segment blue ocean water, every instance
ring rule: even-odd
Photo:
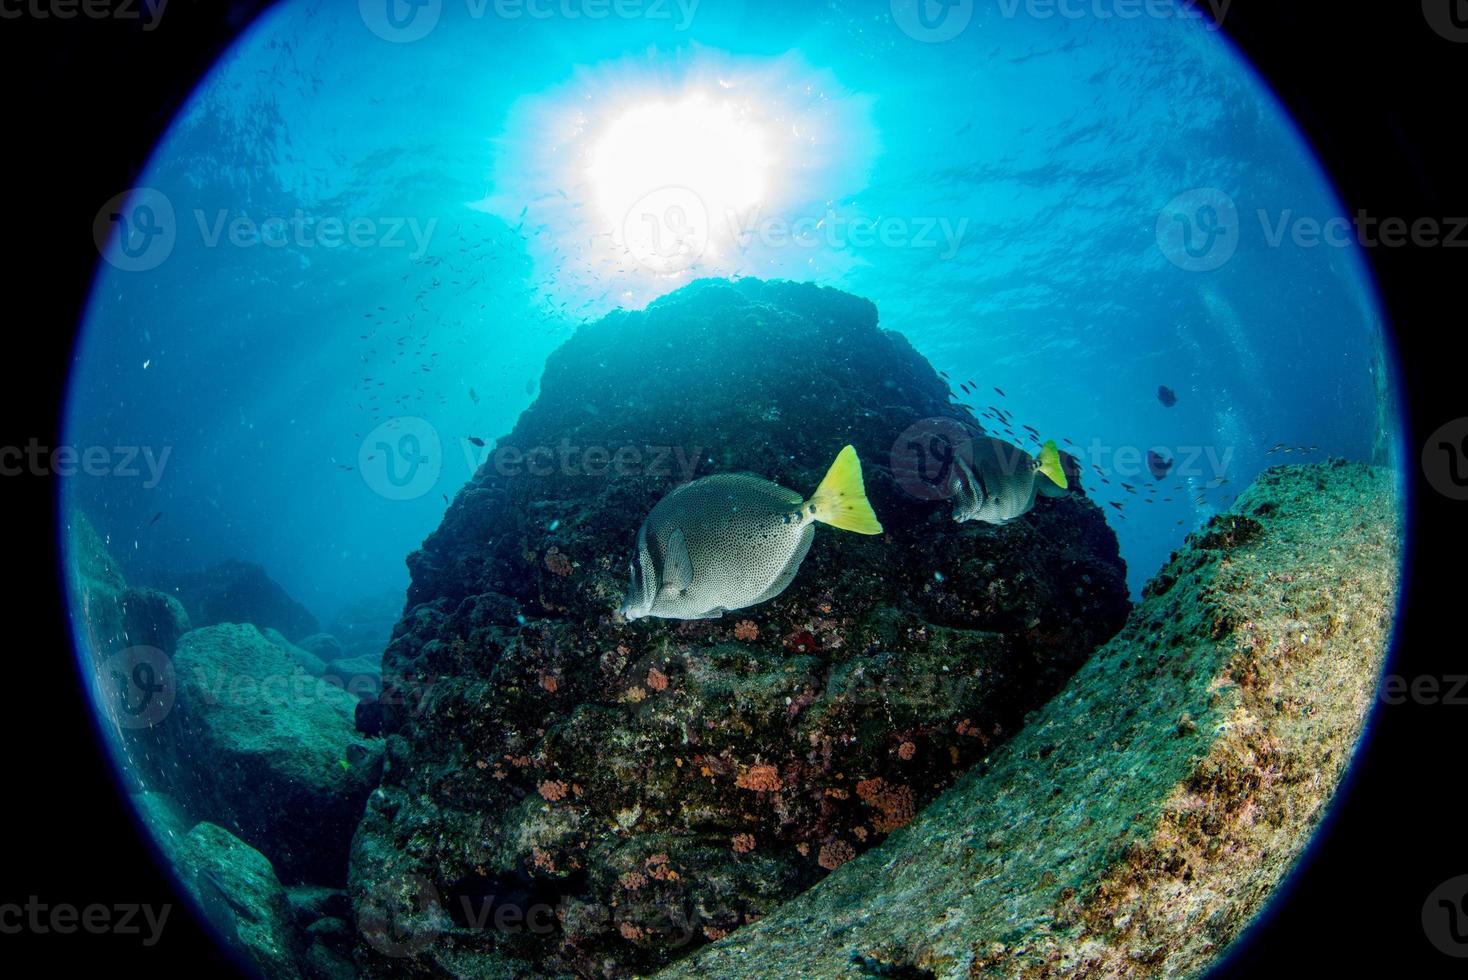
[[[947,20],[906,2],[828,5],[753,2],[431,3],[415,6],[284,2],[258,22],[203,82],[128,194],[99,219],[110,232],[75,358],[65,435],[69,446],[140,447],[138,474],[68,480],[64,506],[86,512],[129,573],[202,568],[229,557],[256,562],[325,623],[353,601],[406,588],[405,556],[435,527],[454,493],[533,398],[544,358],[580,325],[620,306],[636,308],[700,276],[783,278],[829,284],[873,300],[882,318],[951,377],[978,414],[994,404],[1081,458],[1090,495],[1105,502],[1136,592],[1177,544],[1268,464],[1393,453],[1396,433],[1378,306],[1358,248],[1341,231],[1342,208],[1299,135],[1257,76],[1186,4],[1171,17],[1123,16],[1101,4],[1051,16],[1025,3],[950,7]],[[1146,472],[1149,448],[1176,460],[1161,482]],[[770,357],[808,359],[815,378],[822,351],[771,350]]]
[[[1344,457],[1401,467],[1393,369],[1373,286],[1349,217],[1292,123],[1257,76],[1192,6],[912,0],[819,5],[729,0],[302,0],[278,4],[203,80],[134,183],[98,209],[98,273],[75,353],[63,442],[103,461],[62,482],[63,524],[95,526],[102,536],[69,556],[93,575],[103,549],[131,585],[192,583],[191,614],[213,600],[196,573],[230,560],[257,564],[346,646],[341,675],[378,673],[387,626],[404,605],[408,556],[439,525],[450,502],[536,397],[547,358],[585,323],[648,304],[703,277],[808,281],[860,295],[950,379],[960,414],[1031,450],[1051,438],[1078,461],[1084,487],[1116,533],[1134,596],[1180,543],[1271,465]],[[72,593],[85,672],[106,682],[140,622],[161,636],[168,617],[145,592],[108,582]],[[130,790],[173,791],[195,821],[229,810],[144,775],[216,765],[186,737],[137,738],[97,699]],[[299,726],[332,725],[331,778],[364,780],[362,703],[345,696]],[[284,844],[275,869],[288,884],[343,884]],[[805,366],[817,398],[833,351],[790,346],[764,356]],[[127,680],[148,689],[161,655],[126,660]],[[636,404],[646,379],[633,372],[615,380],[623,403]],[[157,799],[141,804],[160,840],[168,832]],[[90,594],[118,597],[120,611],[88,608]],[[281,628],[304,647],[316,627]],[[304,742],[277,711],[280,738]],[[338,834],[343,864],[355,812]],[[346,633],[368,619],[367,642]]]
[[[403,558],[437,523],[445,502],[484,454],[469,438],[492,441],[531,400],[543,358],[580,323],[619,305],[637,306],[702,274],[820,281],[873,299],[883,319],[955,379],[975,382],[974,408],[995,404],[1047,436],[1066,438],[1113,480],[1090,491],[1127,506],[1114,522],[1137,589],[1177,543],[1265,465],[1275,444],[1364,459],[1377,442],[1381,325],[1356,248],[1291,241],[1299,221],[1338,218],[1342,210],[1289,121],[1220,37],[1194,20],[1044,18],[980,9],[955,39],[927,44],[899,29],[887,4],[826,9],[777,4],[647,5],[642,17],[511,16],[447,2],[424,37],[406,43],[348,6],[286,3],[262,20],[203,84],[138,181],[173,208],[167,259],[143,271],[102,265],[75,364],[67,443],[151,447],[163,477],[72,481],[73,496],[137,567],[199,567],[228,556],[255,560],[324,620],[353,598],[405,586]],[[672,273],[595,251],[595,181],[585,169],[600,128],[635,105],[693,98],[728,102],[774,148],[754,234]],[[423,418],[440,439],[443,466],[431,490],[405,500],[383,494],[359,463],[364,439],[386,419]],[[1158,218],[1171,201],[1204,188],[1235,204],[1237,249],[1219,268],[1183,269],[1159,243]],[[1146,506],[1117,483],[1152,484],[1142,457],[1154,446],[1177,458],[1179,474]],[[332,220],[359,228],[356,240],[334,244]],[[1159,384],[1179,393],[1174,409],[1158,403]]]

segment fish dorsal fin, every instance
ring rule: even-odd
[[[675,592],[682,592],[689,588],[693,581],[693,571],[685,537],[682,529],[676,529],[668,539],[664,560],[663,579],[664,587]]]

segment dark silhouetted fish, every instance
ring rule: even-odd
[[[1165,478],[1171,470],[1174,464],[1174,459],[1150,449],[1147,455],[1147,464],[1150,473],[1159,481]]]
[[[1161,385],[1157,391],[1157,396],[1160,403],[1165,407],[1173,407],[1177,402],[1177,397],[1174,391],[1165,385]]]
[[[482,439],[473,436],[467,437],[467,438],[470,443],[476,447],[482,447],[486,444]]]
[[[998,387],[994,387],[993,390],[1002,397],[1007,397],[1004,391]]]

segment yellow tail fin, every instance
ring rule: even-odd
[[[1063,468],[1056,443],[1051,440],[1046,442],[1042,448],[1039,463],[1037,469],[1061,489],[1068,489],[1068,481]]]
[[[883,529],[870,505],[865,493],[860,463],[854,448],[848,444],[840,452],[808,503],[814,518],[838,528],[860,534],[873,535],[882,533]]]

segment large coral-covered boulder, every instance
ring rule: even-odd
[[[954,523],[937,484],[915,486],[894,459],[956,414],[948,384],[899,334],[880,328],[872,303],[828,288],[749,280],[696,282],[639,312],[614,314],[580,331],[549,358],[539,396],[454,501],[441,526],[412,557],[408,608],[384,657],[385,690],[364,721],[389,734],[387,767],[354,842],[351,884],[368,971],[398,973],[408,960],[434,970],[530,969],[614,976],[650,971],[757,919],[891,833],[1023,723],[1123,621],[1129,608],[1116,539],[1085,492],[1039,501],[1031,513],[1007,527]],[[866,538],[822,526],[792,586],[773,600],[711,621],[624,620],[616,613],[639,523],[659,498],[682,481],[711,473],[749,471],[808,495],[846,443],[856,446],[884,535]],[[510,924],[494,913],[509,907],[521,914]]]

